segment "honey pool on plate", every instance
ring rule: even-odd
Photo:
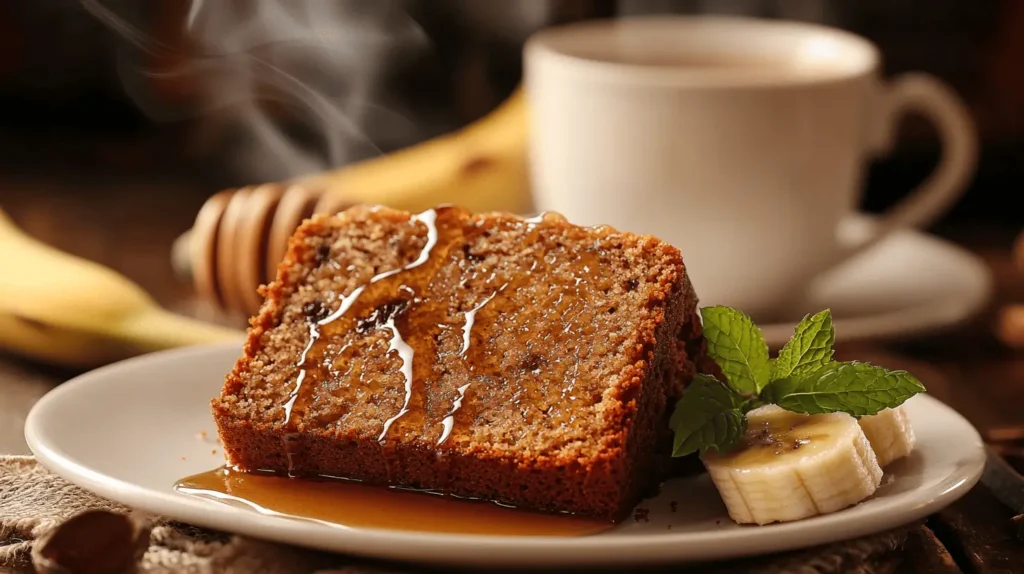
[[[351,481],[327,479],[319,480],[289,478],[270,474],[245,473],[222,467],[180,480],[174,487],[179,492],[227,504],[246,507],[261,513],[352,528],[373,528],[440,533],[565,537],[593,535],[607,530],[614,524],[567,515],[541,513],[504,507],[492,502],[459,499],[429,493],[366,485]]]

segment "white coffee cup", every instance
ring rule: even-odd
[[[878,50],[867,40],[839,30],[809,24],[729,17],[647,17],[582,23],[540,31],[525,47],[525,82],[531,113],[531,168],[536,208],[560,212],[580,224],[609,224],[623,230],[653,234],[679,247],[702,304],[727,304],[761,316],[771,315],[802,297],[813,279],[898,229],[928,225],[959,197],[976,167],[977,137],[966,108],[950,89],[930,75],[906,74],[884,84],[880,79]],[[928,179],[882,218],[869,240],[847,240],[841,230],[858,208],[866,160],[889,149],[898,120],[907,112],[920,113],[934,123],[944,147],[941,162]]]

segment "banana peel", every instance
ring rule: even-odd
[[[0,348],[38,360],[75,368],[88,368],[143,353],[181,346],[200,344],[239,338],[243,332],[192,319],[164,310],[139,286],[104,266],[68,254],[34,240],[16,228],[11,220],[0,209],[0,294]]]

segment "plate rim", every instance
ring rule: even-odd
[[[331,543],[309,535],[310,522],[260,515],[248,510],[149,488],[96,471],[48,442],[44,423],[48,409],[78,392],[105,379],[109,373],[153,363],[181,361],[197,355],[240,351],[240,341],[210,345],[184,347],[127,359],[78,376],[46,393],[32,408],[25,422],[25,439],[42,466],[71,483],[104,498],[132,507],[192,524],[305,547],[360,556],[421,563],[505,566],[630,565],[680,563],[737,558],[785,551],[854,538],[907,524],[929,515],[962,497],[979,481],[985,464],[984,445],[976,429],[959,412],[926,394],[912,399],[929,401],[968,430],[975,448],[956,464],[963,474],[951,474],[935,485],[936,494],[908,509],[899,505],[903,496],[874,507],[851,524],[842,511],[809,519],[757,528],[759,536],[747,536],[746,529],[715,531],[566,538],[410,532],[384,529],[336,527],[320,523],[319,528],[335,528],[346,535],[333,537]],[[472,551],[454,558],[449,549],[454,545],[472,546]]]

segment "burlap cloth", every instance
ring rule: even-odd
[[[428,569],[412,566],[362,561],[198,528],[152,516],[149,544],[138,570],[145,573],[185,572],[192,573],[355,573],[378,574],[448,571],[452,569]],[[32,549],[34,542],[71,517],[86,510],[97,509],[128,513],[131,509],[95,496],[46,471],[32,457],[0,456],[0,572],[33,572]],[[801,551],[723,564],[704,565],[694,570],[704,572],[730,572],[819,574],[845,572],[876,573],[896,571],[902,558],[902,548],[913,526],[873,536]],[[635,567],[619,571],[637,572]],[[664,571],[680,571],[679,566]]]

